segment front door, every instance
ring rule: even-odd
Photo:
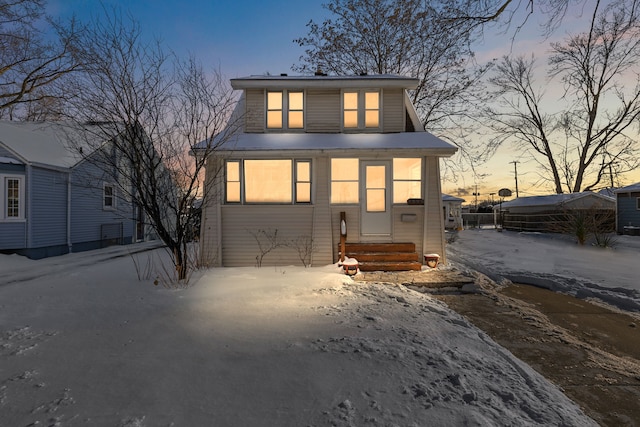
[[[360,173],[361,177],[361,234],[362,240],[377,241],[391,240],[391,225],[392,221],[391,210],[391,161],[360,161],[361,169]]]

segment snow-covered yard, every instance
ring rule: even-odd
[[[188,289],[174,290],[139,281],[130,256],[111,259],[113,249],[33,261],[14,256],[0,256],[0,269],[13,280],[0,286],[0,417],[7,426],[291,426],[556,425],[594,425],[558,389],[443,304],[407,288],[375,284],[357,284],[333,266],[304,269],[300,267],[212,269],[204,272]],[[147,256],[161,257],[161,250],[134,255],[142,262]]]
[[[640,236],[613,236],[612,241],[613,247],[603,248],[591,245],[579,246],[570,237],[557,234],[523,233],[505,231],[499,232],[492,228],[463,230],[459,232],[454,242],[447,246],[449,261],[483,273],[498,281],[504,278],[517,282],[537,285],[583,298],[595,297],[615,306],[640,313]]]

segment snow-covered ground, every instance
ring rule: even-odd
[[[0,419],[5,426],[422,426],[553,425],[580,426],[596,425],[553,385],[441,303],[424,294],[389,285],[355,283],[336,267],[223,268],[200,271],[189,288],[177,290],[153,285],[151,280],[139,281],[131,256],[116,257],[118,248],[33,261],[15,256],[0,255],[0,270],[5,280],[0,285]],[[156,262],[164,256],[161,249],[133,255],[143,267],[149,258]]]
[[[581,298],[598,298],[605,302],[623,309],[640,312],[640,236],[613,236],[612,247],[604,248],[592,245],[579,246],[570,237],[557,234],[525,233],[505,231],[499,232],[492,228],[465,230],[458,232],[453,242],[446,247],[450,262],[484,273],[496,281],[505,278],[514,282],[532,284],[571,294]]]

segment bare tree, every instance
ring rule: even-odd
[[[73,99],[71,115],[79,127],[87,128],[86,123],[92,123],[95,145],[87,153],[97,150],[104,155],[87,157],[88,161],[95,162],[99,169],[111,175],[111,180],[118,184],[118,191],[143,211],[147,220],[170,251],[179,281],[186,279],[189,266],[187,244],[192,232],[191,225],[198,210],[193,207],[200,198],[204,207],[211,196],[203,184],[206,156],[226,140],[222,132],[236,101],[229,86],[217,70],[206,72],[193,57],[181,62],[174,56],[165,53],[158,42],[145,43],[139,27],[133,19],[124,20],[119,13],[113,12],[95,21],[77,47],[77,52],[87,71],[81,77],[70,82],[69,90],[78,95]],[[199,143],[198,155],[192,155],[192,148]]]
[[[310,73],[320,70],[325,73],[341,75],[378,74],[397,74],[418,78],[418,86],[410,95],[424,127],[431,132],[459,146],[461,153],[469,162],[456,162],[455,168],[459,169],[482,160],[484,148],[465,136],[470,133],[466,121],[470,107],[481,92],[480,79],[488,67],[475,64],[470,45],[473,37],[468,25],[461,22],[454,23],[443,17],[451,11],[438,2],[425,2],[421,0],[392,1],[388,0],[332,0],[323,6],[331,12],[332,16],[321,24],[309,21],[307,36],[294,40],[306,50],[293,70]]]
[[[563,84],[562,107],[543,107],[543,94],[533,80],[534,62],[519,58],[504,58],[496,68],[497,74],[491,80],[499,97],[499,107],[486,109],[488,122],[498,134],[497,139],[501,142],[511,138],[522,145],[545,170],[544,177],[552,182],[557,193],[590,190],[604,186],[605,177],[619,176],[640,166],[638,159],[637,126],[640,115],[640,75],[636,70],[640,62],[640,18],[637,0],[615,2],[601,7],[600,2],[596,2],[588,32],[569,37],[564,43],[552,43],[549,74],[550,79],[556,78]]]
[[[66,27],[44,15],[46,0],[13,0],[0,2],[0,116],[7,116],[11,118],[23,112],[18,107],[35,102],[45,102],[49,99],[60,96],[50,86],[60,78],[78,69],[80,64],[72,54],[72,46],[79,32],[73,20]],[[43,23],[56,34],[53,38],[39,29],[39,25]]]

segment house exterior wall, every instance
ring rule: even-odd
[[[26,219],[22,220],[16,220],[4,221],[0,220],[0,250],[6,250],[24,248],[27,244],[27,224]],[[25,181],[25,190],[27,187],[25,169],[25,165],[9,164],[0,163],[0,174],[15,175],[24,177]],[[0,156],[14,158],[9,152],[0,147]],[[26,203],[26,196],[23,202]],[[4,206],[1,202],[0,206]]]
[[[312,133],[316,132],[325,133],[337,133],[341,131],[340,93],[340,89],[308,89],[307,94],[306,125],[306,131]]]
[[[132,203],[120,194],[116,193],[116,209],[103,209],[103,186],[105,182],[109,183],[109,179],[103,177],[103,173],[97,165],[85,161],[74,168],[71,178],[72,190],[71,199],[71,235],[72,251],[76,252],[100,248],[110,243],[116,243],[111,241],[115,233],[121,234],[121,244],[127,244],[133,242],[134,228],[135,224]],[[116,229],[121,226],[121,233]]]
[[[340,89],[306,89],[305,94],[305,131],[311,133],[337,133],[341,131],[341,110],[342,106]],[[404,106],[404,91],[400,89],[387,89],[382,91],[381,104],[381,125],[382,132],[400,132],[404,130],[406,113]],[[265,132],[265,90],[247,89],[245,93],[245,132],[252,133],[258,133]]]
[[[331,205],[329,197],[330,179],[330,155],[313,157],[313,204],[307,205],[224,204],[224,179],[219,172],[215,178],[209,178],[207,186],[211,196],[204,205],[201,232],[201,255],[205,265],[226,267],[255,265],[260,249],[254,236],[261,230],[271,234],[277,230],[278,239],[282,242],[290,241],[300,236],[310,236],[313,240],[314,249],[311,262],[315,266],[332,264],[338,260],[338,244],[340,240],[340,213],[345,211],[347,226],[347,241],[360,242],[360,208],[359,204]],[[425,157],[424,180],[425,205],[396,204],[392,206],[392,242],[414,242],[419,254],[436,252],[445,262],[442,208],[439,184],[439,165],[437,157]],[[263,265],[302,265],[294,249],[282,246],[264,256]],[[208,177],[214,176],[224,160],[213,157],[207,163]]]
[[[67,205],[68,173],[36,167],[32,167],[30,184],[28,188],[30,205],[30,213],[28,214],[29,228],[28,248],[30,249],[29,256],[33,258],[39,258],[64,254],[68,252],[67,237]]]
[[[640,198],[640,192],[630,192],[628,193],[618,193],[616,196],[617,212],[616,231],[621,234],[624,233],[624,227],[629,226],[640,227],[640,210],[637,209],[638,198]]]

